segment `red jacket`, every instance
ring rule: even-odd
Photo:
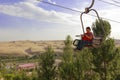
[[[92,39],[87,38],[89,37],[83,36],[82,39],[82,40],[91,41],[93,40],[93,35],[91,31],[90,33],[86,33],[83,35],[91,36],[92,36]]]

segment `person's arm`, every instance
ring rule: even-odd
[[[81,34],[81,37],[84,37],[84,34]]]
[[[89,40],[93,39],[93,35],[91,34],[90,36],[86,35],[85,36],[89,39],[91,39]]]

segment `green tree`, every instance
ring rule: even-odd
[[[67,36],[66,40],[64,42],[65,46],[63,52],[62,58],[62,62],[59,64],[59,68],[60,80],[75,80],[75,74],[74,70],[75,72],[74,63],[73,51],[72,44],[72,40],[70,36]]]
[[[2,62],[0,57],[0,72],[2,69]]]
[[[116,51],[116,55],[115,58],[112,63],[114,64],[111,66],[111,68],[113,72],[112,76],[114,79],[115,80],[120,80],[120,49],[119,47]]]
[[[13,76],[15,75],[12,74],[5,74],[4,79],[5,80],[13,80]]]
[[[0,57],[0,80],[2,77],[2,71],[1,73],[2,67],[2,62]]]
[[[13,80],[31,80],[29,76],[27,75],[27,71],[23,70],[19,70],[21,71],[17,71],[13,73],[14,75]]]
[[[93,80],[92,73],[92,66],[93,66],[92,62],[93,56],[91,52],[88,48],[84,48],[84,49],[80,51],[76,54],[75,65],[74,63],[75,67],[75,74],[76,78],[75,76],[76,79],[74,80]]]
[[[0,69],[2,77],[4,78],[6,73],[7,75],[8,73],[8,71],[7,71],[5,62],[2,62],[1,65],[1,71]]]
[[[54,80],[55,78],[56,70],[55,72],[56,66],[54,66],[55,60],[54,53],[53,55],[54,52],[51,47],[50,45],[47,49],[47,51],[45,53],[41,54],[40,59],[39,68],[37,72],[38,72],[38,80]]]
[[[100,80],[113,80],[117,79],[115,80],[119,79],[120,71],[120,50],[115,47],[114,40],[109,38],[109,36],[111,32],[111,26],[109,22],[101,19],[100,23],[97,19],[95,23],[93,23],[92,28],[95,36],[99,36],[103,35],[104,38],[102,39],[104,39],[102,44],[97,48],[94,48],[92,51],[94,57],[93,60],[94,67],[93,72],[94,70],[96,74],[99,74],[100,78]]]
[[[73,51],[72,42],[72,38],[70,36],[69,34],[64,42],[65,45],[63,54],[62,58],[63,56],[63,61],[67,63],[68,62],[72,62],[73,60]]]
[[[13,78],[13,80],[22,80],[21,75],[20,77],[20,73],[19,75],[15,75]]]
[[[38,80],[37,74],[38,75],[36,70],[33,70],[32,73],[31,80]]]
[[[92,24],[92,29],[95,36],[102,36],[104,40],[108,37],[109,37],[109,36],[111,32],[111,26],[109,22],[105,20],[100,19],[100,20],[101,21],[97,20]]]
[[[119,63],[115,61],[118,60],[120,60],[120,57],[119,58],[118,55],[120,56],[119,54],[120,54],[120,51],[115,47],[114,40],[112,39],[108,39],[104,41],[102,45],[98,48],[94,48],[92,51],[94,57],[93,60],[94,67],[93,72],[94,70],[97,74],[98,72],[100,76],[100,80],[115,80],[115,75],[116,71],[120,70],[118,68],[118,66],[115,66]]]
[[[21,76],[22,80],[31,80],[31,79],[30,75],[29,77],[27,71],[23,71],[25,70],[21,71]]]

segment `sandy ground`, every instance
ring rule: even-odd
[[[11,55],[18,56],[22,56],[29,55],[27,56],[34,55],[44,53],[46,49],[50,44],[54,50],[55,53],[62,53],[63,51],[64,45],[64,41],[12,41],[10,42],[0,42],[0,55]]]
[[[30,41],[26,40],[28,41],[18,41],[4,42],[0,42],[0,56],[3,55],[1,56],[5,55],[18,56],[27,56],[25,55],[30,56],[40,54],[45,52],[47,47],[50,45],[51,45],[55,53],[58,54],[63,52],[64,45],[64,41],[56,40],[58,41]],[[120,45],[120,40],[115,40],[115,44],[118,48]]]

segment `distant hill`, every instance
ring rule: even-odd
[[[118,39],[115,40],[115,45],[118,47],[120,47],[120,40]]]
[[[46,49],[49,45],[51,45],[55,52],[56,53],[62,53],[62,52],[64,45],[64,41],[60,41],[56,40],[58,41],[18,41],[4,42],[0,42],[0,56],[10,55],[13,56],[27,56],[25,55],[29,56],[39,54],[44,53]]]
[[[0,56],[10,55],[11,56],[27,56],[25,55],[30,56],[40,54],[45,52],[47,47],[50,45],[51,45],[54,50],[56,54],[59,54],[63,52],[64,45],[64,41],[57,40],[55,41],[30,41],[26,40],[28,41],[18,41],[4,42],[0,42]],[[120,40],[115,40],[115,44],[118,48],[120,45]]]

